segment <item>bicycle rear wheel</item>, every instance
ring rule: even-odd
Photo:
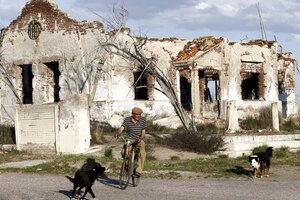
[[[134,187],[138,186],[138,185],[140,181],[140,177],[138,176],[133,175],[132,178],[132,183]]]

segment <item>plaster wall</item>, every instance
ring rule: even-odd
[[[57,152],[66,154],[71,153],[71,154],[76,153],[82,153],[87,152],[90,146],[90,138],[91,140],[90,131],[90,124],[89,101],[89,96],[83,94],[79,95],[78,94],[74,95],[71,95],[67,98],[59,103],[59,132],[57,138]]]
[[[298,151],[300,148],[300,134],[283,135],[277,134],[279,135],[253,135],[245,136],[247,135],[241,136],[226,136],[223,141],[227,142],[225,146],[226,150],[219,153],[225,154],[231,157],[236,157],[246,155],[251,155],[252,150],[256,147],[258,147],[264,145],[271,146],[275,148],[287,147],[292,151]]]

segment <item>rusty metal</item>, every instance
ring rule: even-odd
[[[36,20],[33,20],[29,23],[28,28],[28,35],[30,39],[35,40],[38,38],[41,32],[42,28],[40,23]]]

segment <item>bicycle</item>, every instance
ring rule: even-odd
[[[138,143],[137,141],[133,142],[129,140],[122,138],[125,142],[123,148],[122,154],[123,160],[120,171],[119,184],[120,188],[122,189],[126,189],[129,184],[131,178],[133,187],[139,186],[138,185],[141,177],[136,175],[135,172],[137,165],[139,152],[139,148],[137,147]]]

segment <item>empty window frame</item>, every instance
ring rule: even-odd
[[[184,69],[179,71],[180,77],[180,98],[181,104],[185,110],[190,111],[192,110],[192,102],[191,85],[191,71],[188,69]]]
[[[191,89],[191,81],[186,78],[187,77],[180,76],[180,97],[181,103],[184,109],[188,111],[191,111],[192,107]]]
[[[147,73],[144,73],[140,71],[133,73],[134,79],[134,99],[137,100],[153,100],[154,81],[154,77],[151,75]]]
[[[23,104],[32,104],[33,102],[33,94],[32,79],[33,81],[32,65],[30,64],[23,64],[25,65],[20,65],[20,66],[22,70],[22,86],[23,94],[22,101],[23,99]]]
[[[244,100],[249,99],[247,100],[252,100],[259,99],[259,92],[258,87],[259,89],[258,83],[259,83],[258,79],[259,75],[258,73],[248,73],[246,76],[244,73],[244,78],[242,81],[241,85],[242,99]]]
[[[59,102],[60,100],[60,95],[59,97],[60,89],[59,82],[59,78],[61,74],[59,70],[59,63],[57,62],[51,62],[47,63],[43,63],[51,70],[50,76],[52,76],[47,78],[52,79],[53,84],[54,83],[53,88],[54,94],[53,92],[54,102]]]
[[[262,63],[258,62],[242,62],[241,79],[241,95],[243,100],[256,100],[263,99],[264,97],[264,75],[263,70]]]
[[[199,70],[198,74],[199,76],[199,81],[200,99],[204,100],[206,102],[213,102],[219,100],[219,78],[218,71],[216,70]]]

